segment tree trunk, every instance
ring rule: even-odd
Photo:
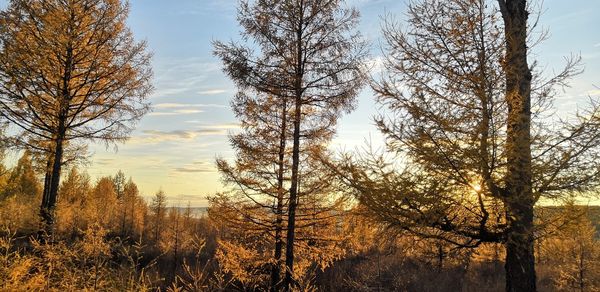
[[[287,240],[286,247],[286,276],[284,282],[286,291],[290,289],[293,283],[294,246],[295,226],[295,213],[297,205],[298,181],[299,157],[300,131],[301,107],[301,99],[299,94],[297,94],[295,102],[294,123],[293,143],[292,164],[291,184],[289,201],[288,214]]]
[[[52,238],[54,232],[55,214],[55,210],[60,179],[62,163],[63,150],[67,129],[67,119],[71,95],[69,87],[73,65],[73,50],[70,44],[66,47],[66,56],[64,66],[64,73],[62,77],[62,86],[61,99],[58,105],[58,118],[56,132],[56,138],[54,141],[53,150],[49,156],[47,165],[43,196],[41,207],[42,231],[46,237]]]
[[[276,213],[275,247],[274,258],[275,262],[272,268],[271,275],[271,291],[275,292],[279,290],[278,284],[279,285],[281,270],[281,259],[283,247],[282,233],[283,231],[283,211],[284,189],[283,183],[284,181],[284,163],[287,134],[287,97],[283,97],[281,129],[279,150],[278,157],[278,173],[277,177],[278,181],[278,191]]]
[[[42,225],[40,231],[43,238],[52,238],[54,229],[55,217],[55,210],[61,170],[62,165],[63,145],[63,140],[64,134],[60,134],[56,140],[53,153],[49,155],[46,174],[42,201],[40,209],[41,221]]]
[[[532,191],[531,150],[531,82],[532,76],[527,61],[527,22],[528,14],[525,0],[498,0],[504,21],[506,44],[506,57],[504,67],[506,78],[506,99],[508,106],[507,139],[506,144],[507,160],[506,189],[505,204],[508,229],[506,245],[506,292],[536,291],[536,284],[533,223],[533,209],[535,202]]]
[[[293,277],[294,253],[295,225],[295,214],[298,201],[297,195],[298,191],[299,156],[300,148],[300,134],[301,124],[303,85],[304,62],[303,61],[304,52],[303,41],[304,19],[304,0],[299,0],[298,18],[299,22],[297,27],[295,44],[296,48],[296,62],[294,86],[295,91],[294,102],[294,121],[293,142],[292,159],[291,182],[289,198],[286,252],[286,272],[284,284],[284,289],[290,290],[295,283]]]

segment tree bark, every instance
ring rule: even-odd
[[[274,256],[275,263],[272,268],[271,279],[271,292],[279,291],[279,285],[281,270],[281,259],[283,247],[283,241],[282,237],[283,229],[283,212],[284,188],[283,184],[284,180],[284,163],[287,134],[287,97],[283,97],[282,110],[282,115],[280,139],[278,158],[278,172],[277,176],[278,182],[278,191],[276,211],[275,249]]]
[[[67,119],[71,97],[71,94],[69,89],[73,67],[73,49],[70,43],[66,47],[66,54],[64,66],[64,72],[62,78],[61,98],[58,105],[58,112],[56,132],[56,137],[54,141],[53,150],[49,156],[48,165],[44,187],[43,198],[41,206],[42,228],[45,236],[52,238],[54,234],[55,210],[59,185],[62,165],[62,160],[64,149],[64,145],[67,129]],[[50,174],[48,174],[50,164],[52,166]]]
[[[294,123],[293,143],[292,164],[291,184],[289,201],[288,214],[287,240],[286,247],[286,275],[284,283],[286,290],[289,290],[293,284],[294,245],[295,229],[295,213],[297,205],[298,181],[299,157],[300,131],[301,107],[301,98],[299,94],[297,94],[295,102]]]
[[[284,289],[290,290],[295,283],[293,278],[294,262],[295,219],[297,203],[299,162],[300,142],[301,116],[302,112],[303,78],[303,71],[304,67],[303,56],[304,49],[303,44],[304,8],[304,2],[301,0],[299,2],[298,18],[299,22],[296,32],[296,56],[294,88],[295,90],[294,103],[294,124],[293,139],[292,160],[291,181],[288,210],[288,217],[286,251],[286,273],[284,283]]]
[[[531,149],[531,82],[532,76],[527,61],[527,24],[528,14],[525,0],[498,0],[504,22],[506,43],[506,57],[504,65],[504,69],[506,76],[506,99],[508,106],[507,139],[506,143],[507,163],[505,207],[508,227],[506,246],[506,292],[536,291],[536,284],[533,223],[533,209],[535,201],[532,191]]]
[[[49,156],[47,164],[48,168],[47,169],[44,187],[42,202],[40,209],[41,220],[42,222],[41,232],[42,238],[52,238],[54,231],[55,215],[55,211],[62,164],[63,146],[63,140],[64,134],[59,136],[56,140],[53,153]]]

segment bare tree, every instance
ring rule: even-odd
[[[261,92],[289,99],[292,113],[290,122],[293,130],[292,149],[292,162],[290,179],[286,253],[286,276],[283,287],[288,288],[293,282],[294,248],[299,179],[301,139],[301,128],[312,121],[328,121],[331,132],[341,111],[350,111],[353,107],[354,100],[364,80],[360,65],[365,55],[365,47],[359,36],[353,32],[358,20],[358,11],[342,8],[340,0],[288,0],[284,1],[260,0],[251,5],[246,1],[241,2],[238,18],[243,30],[242,35],[253,40],[261,53],[255,54],[249,47],[233,43],[227,44],[215,42],[215,54],[220,57],[225,65],[225,71],[242,89],[251,87]]]
[[[526,45],[527,29],[525,20],[507,20],[506,30],[520,35],[502,34],[501,16],[506,7],[499,10],[484,0],[461,0],[457,1],[425,0],[409,4],[408,25],[403,31],[390,17],[384,24],[385,48],[385,72],[372,85],[378,100],[390,110],[376,119],[377,125],[387,138],[387,149],[395,159],[375,154],[366,154],[360,159],[347,159],[338,170],[346,184],[352,186],[360,201],[371,210],[371,215],[396,228],[422,236],[442,239],[464,247],[473,247],[486,242],[504,243],[506,248],[507,291],[535,291],[535,276],[533,254],[533,207],[540,197],[551,198],[585,193],[598,187],[600,131],[597,126],[598,108],[594,101],[588,111],[578,113],[572,118],[561,120],[550,115],[556,86],[566,85],[566,80],[579,72],[578,58],[569,59],[565,69],[549,79],[535,67],[531,68],[522,60],[527,58]],[[526,12],[517,12],[520,6],[511,2],[511,11],[520,15],[507,17],[524,17]]]
[[[129,5],[118,0],[37,0],[33,1],[13,0],[0,17],[0,41],[2,45],[0,53],[0,109],[2,114],[18,132],[17,139],[30,148],[42,151],[47,159],[46,177],[41,208],[41,216],[45,231],[51,234],[54,221],[54,211],[62,166],[65,162],[65,149],[82,149],[84,140],[101,141],[109,144],[125,140],[132,130],[132,126],[150,109],[146,99],[152,88],[150,81],[151,77],[150,56],[146,51],[146,43],[135,41],[125,22],[129,11]]]

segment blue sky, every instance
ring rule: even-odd
[[[150,196],[160,188],[166,192],[172,204],[185,206],[189,200],[193,206],[205,205],[204,197],[221,189],[221,182],[214,166],[215,157],[231,158],[233,154],[228,142],[227,133],[236,129],[236,120],[229,108],[229,101],[235,92],[234,86],[221,71],[220,63],[212,54],[211,41],[237,39],[239,35],[235,12],[237,0],[132,0],[129,24],[137,39],[145,39],[154,55],[153,62],[156,90],[150,98],[155,110],[141,120],[129,142],[118,146],[118,152],[99,145],[90,146],[93,155],[87,169],[92,178],[113,174],[120,169],[133,178],[144,195]],[[547,71],[560,70],[564,57],[572,53],[581,54],[586,71],[574,79],[571,87],[559,96],[556,104],[560,113],[566,113],[585,101],[588,95],[600,95],[600,76],[600,0],[545,0],[540,23],[542,27],[549,29],[551,38],[534,49],[533,55]],[[367,138],[378,144],[382,139],[373,125],[371,117],[378,112],[379,106],[374,103],[371,92],[367,88],[359,95],[359,105],[356,111],[342,118],[333,148],[351,150],[364,144]],[[372,42],[374,60],[379,54],[379,30],[380,16],[387,12],[401,16],[406,6],[405,0],[349,0],[347,4],[358,7],[362,15],[360,29],[364,36]],[[6,6],[6,0],[0,0],[1,7]]]

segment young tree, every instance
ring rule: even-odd
[[[152,199],[152,204],[151,202],[150,208],[153,218],[153,230],[154,240],[157,245],[162,234],[163,228],[164,220],[166,216],[166,212],[167,208],[166,195],[163,190],[159,190]]]
[[[138,187],[130,177],[129,179],[123,186],[123,194],[120,200],[121,216],[121,232],[122,236],[131,235],[135,232],[141,230],[136,222],[136,210],[141,206],[139,203],[140,199]]]
[[[506,291],[535,291],[535,276],[533,254],[533,206],[540,197],[554,198],[575,192],[582,194],[598,186],[600,130],[596,127],[598,106],[594,103],[588,112],[578,113],[574,119],[559,120],[547,117],[557,85],[564,85],[568,78],[579,72],[576,59],[570,60],[564,70],[548,79],[534,67],[533,75],[526,63],[513,64],[515,59],[526,58],[527,52],[515,52],[517,39],[526,40],[522,34],[517,37],[502,33],[501,13],[485,0],[463,0],[455,1],[425,0],[409,4],[407,30],[402,30],[391,20],[384,22],[384,35],[387,43],[385,69],[381,79],[372,85],[377,97],[390,111],[376,119],[377,125],[387,137],[387,149],[399,159],[392,162],[384,156],[372,155],[342,163],[341,177],[353,188],[361,202],[368,207],[374,217],[392,226],[422,236],[442,239],[464,247],[473,247],[483,243],[504,243],[506,250]],[[526,26],[521,30],[510,26],[519,24],[514,20],[506,29],[526,35]],[[514,0],[510,3],[512,13],[517,13]],[[519,49],[525,49],[525,44],[520,44]]]
[[[150,79],[152,74],[145,42],[135,42],[132,34],[125,24],[130,5],[119,0],[77,0],[71,1],[49,0],[12,0],[0,16],[0,104],[1,113],[18,133],[17,139],[30,148],[42,151],[47,159],[46,178],[41,206],[43,229],[50,234],[54,223],[54,211],[62,166],[65,161],[65,149],[75,149],[80,155],[84,140],[100,141],[111,143],[125,140],[132,129],[132,125],[150,109],[145,99],[151,90]]]
[[[20,232],[30,232],[34,230],[36,226],[36,212],[35,201],[38,200],[41,194],[41,188],[40,181],[36,172],[29,152],[25,151],[14,167],[7,172],[6,177],[6,181],[0,187],[0,209],[3,209],[0,213],[0,224],[5,224],[14,228],[18,228]]]
[[[547,237],[541,242],[540,247],[541,261],[551,272],[550,277],[558,289],[564,289],[572,291],[597,291],[600,287],[600,243],[596,238],[596,231],[590,220],[588,207],[584,206],[577,206],[572,202],[568,202],[565,205],[553,208],[556,214],[547,219],[565,223],[562,227],[554,233]]]
[[[40,183],[31,160],[31,156],[29,152],[25,151],[15,166],[10,172],[8,179],[8,185],[3,188],[1,199],[13,196],[17,196],[20,202],[25,203],[34,199],[37,198],[40,193],[41,189]]]
[[[328,121],[331,130],[341,112],[351,110],[356,95],[363,84],[363,75],[359,67],[365,53],[365,45],[353,31],[358,19],[358,11],[341,7],[342,1],[310,0],[290,0],[284,1],[262,0],[251,3],[242,0],[238,15],[239,22],[243,29],[242,35],[253,40],[258,46],[260,54],[254,54],[250,48],[239,44],[215,42],[215,54],[221,58],[225,66],[225,71],[238,85],[241,89],[252,88],[257,91],[275,96],[289,99],[292,113],[290,121],[293,128],[289,196],[289,204],[287,212],[286,274],[284,285],[287,289],[293,283],[294,265],[294,247],[299,180],[301,139],[301,129],[312,120],[317,122]]]
[[[117,194],[117,197],[120,201],[124,195],[124,188],[126,183],[126,179],[125,175],[122,170],[120,170],[110,179],[112,179],[114,186],[114,188]]]
[[[85,202],[91,199],[91,190],[90,179],[88,173],[80,173],[77,167],[73,166],[70,170],[65,180],[63,180],[59,189],[59,194],[60,200],[58,201],[57,208],[56,221],[58,226],[57,230],[63,232],[73,238],[88,227],[82,224],[86,221],[85,217],[89,215],[85,207],[88,206]]]
[[[98,224],[108,230],[116,230],[115,226],[118,226],[117,210],[118,202],[116,190],[114,189],[114,185],[110,176],[106,176],[99,179],[85,202],[86,207],[90,221],[88,227],[94,224]]]
[[[233,200],[222,200],[217,197],[211,198],[211,207],[216,208],[234,209],[250,222],[256,222],[251,229],[258,228],[273,236],[274,246],[273,260],[271,272],[271,286],[274,291],[279,284],[282,264],[281,262],[284,242],[284,209],[287,205],[285,201],[287,194],[286,188],[289,181],[289,157],[290,150],[287,142],[290,136],[290,130],[288,125],[289,111],[288,101],[286,97],[261,96],[260,92],[256,98],[252,98],[240,91],[232,103],[233,110],[241,121],[242,133],[231,136],[230,141],[237,153],[236,165],[231,165],[224,159],[217,159],[217,165],[224,178],[224,182],[234,187],[239,195]],[[241,227],[235,218],[212,212],[213,217],[218,216],[220,221],[224,221],[232,226]],[[245,205],[254,205],[259,209],[240,207]],[[235,204],[227,207],[223,204]]]

